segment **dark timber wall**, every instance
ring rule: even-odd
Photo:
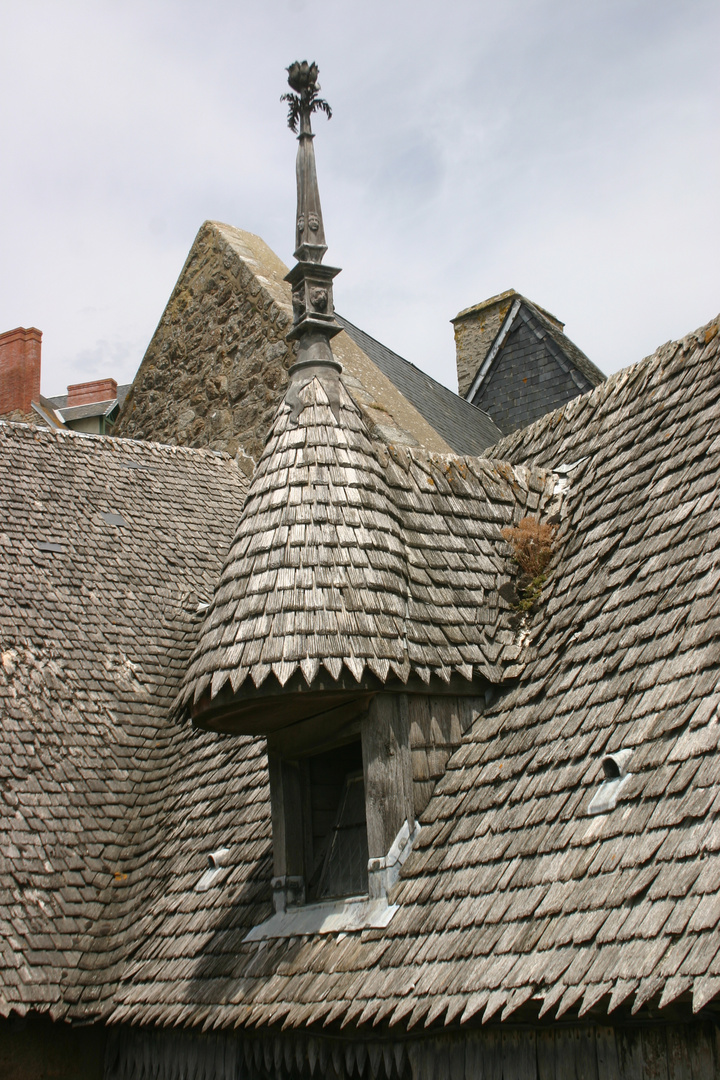
[[[714,1080],[718,1075],[718,1030],[712,1022],[683,1023],[648,1022],[607,1026],[580,1023],[542,1027],[514,1025],[492,1026],[463,1035],[408,1034],[394,1038],[379,1035],[355,1041],[350,1036],[285,1032],[269,1035],[196,1035],[167,1031],[117,1031],[109,1044],[107,1080],[142,1080],[158,1077],[175,1080],[192,1075],[195,1080],[370,1080]]]
[[[361,1038],[343,1033],[197,1033],[167,1029],[104,1028],[99,1025],[75,1027],[40,1017],[24,1020],[0,1019],[0,1077],[4,1080],[160,1080],[359,1080],[715,1080],[720,1074],[720,1042],[718,1024],[706,1019],[684,1023],[653,1021],[607,1024],[579,1023],[536,1025],[492,1025],[462,1034],[432,1034],[414,1031],[391,1037],[385,1033],[368,1032]]]
[[[522,305],[505,340],[472,402],[487,412],[505,434],[524,427],[575,397],[592,389],[594,384],[583,376],[527,308]]]
[[[13,1017],[8,1019],[0,1018],[0,1080],[103,1080],[107,1029],[100,1025],[73,1026],[54,1022],[46,1016],[33,1016],[25,1018]]]

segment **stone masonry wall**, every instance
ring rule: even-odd
[[[206,222],[201,228],[113,428],[114,435],[225,451],[234,457],[249,476],[259,457],[267,432],[287,384],[287,371],[294,359],[294,348],[284,340],[292,321],[291,291],[284,279],[288,269],[259,237],[216,222]],[[381,370],[343,331],[332,340],[333,353],[343,366],[343,379],[363,411],[370,429],[388,441],[409,445],[420,445],[439,453],[451,452],[448,445]]]
[[[208,221],[201,228],[113,429],[115,435],[193,446],[203,446],[231,453],[248,472],[261,452],[268,427],[286,384],[293,351],[284,339],[291,322],[288,287],[282,282],[285,266],[258,237]]]
[[[458,393],[464,397],[499,332],[517,294],[513,289],[497,297],[497,302],[487,302],[462,312],[453,319],[456,348],[456,363],[458,379]]]

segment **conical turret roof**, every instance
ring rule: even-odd
[[[358,407],[336,369],[319,367],[295,372],[274,421],[193,657],[180,701],[185,706],[202,699],[209,706],[219,692],[281,688],[300,670],[308,687],[325,671],[336,681],[347,671],[358,684],[369,675],[383,683],[418,676],[427,683],[433,674],[447,681],[455,672],[471,680],[476,673],[498,683],[520,655],[509,607],[496,590],[514,572],[508,544],[501,538],[501,528],[537,508],[552,494],[552,474],[479,458],[471,459],[394,447],[373,438]]]

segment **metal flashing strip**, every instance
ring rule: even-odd
[[[247,942],[303,936],[359,931],[365,929],[381,929],[387,927],[399,906],[389,905],[385,899],[371,900],[366,897],[356,897],[343,900],[339,900],[288,908],[284,911],[276,914],[250,931],[242,941]]]
[[[53,429],[65,429],[65,424],[62,415],[54,406],[50,400],[40,395],[39,400],[31,402],[31,408],[35,412],[43,419],[50,424]]]
[[[369,883],[369,893],[372,898],[386,897],[391,889],[398,879],[403,865],[411,851],[414,843],[421,830],[421,825],[415,820],[411,829],[409,822],[407,818],[394,840],[385,858],[373,858],[368,861]]]
[[[468,391],[465,395],[466,400],[472,402],[472,398],[478,391],[492,363],[500,349],[522,304],[522,300],[518,297],[513,304],[492,346],[475,377]]]
[[[123,527],[129,527],[128,523],[117,513],[100,511],[100,515],[107,524]]]

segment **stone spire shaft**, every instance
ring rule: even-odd
[[[294,255],[297,260],[320,263],[327,249],[318,186],[313,142],[314,136],[311,130],[309,110],[304,110],[301,114],[301,125],[296,165],[297,192],[296,247]]]
[[[288,83],[295,92],[285,94],[282,99],[289,103],[289,127],[298,133],[299,142],[296,166],[297,190],[296,247],[294,254],[297,262],[285,278],[292,286],[293,326],[287,337],[289,341],[297,341],[297,362],[290,371],[302,366],[328,363],[341,370],[332,354],[330,339],[342,329],[334,317],[332,281],[341,270],[321,264],[327,248],[324,231],[316,169],[311,118],[313,112],[322,111],[331,117],[331,110],[327,102],[319,98],[318,69],[316,64],[303,61],[292,64],[288,69]]]

